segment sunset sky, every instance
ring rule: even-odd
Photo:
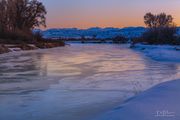
[[[138,26],[144,26],[143,19],[144,14],[147,12],[158,13],[162,12],[166,12],[167,14],[171,14],[175,19],[176,24],[180,26],[180,0],[39,0],[43,2],[46,7],[48,12],[47,17],[47,27],[50,28],[68,28],[75,27],[79,28],[100,27],[117,27]]]

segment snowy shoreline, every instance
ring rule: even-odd
[[[133,49],[137,50],[143,53],[147,56],[155,60],[162,62],[174,62],[179,63],[180,61],[180,46],[164,45],[148,45],[140,44],[136,44]]]
[[[180,80],[172,80],[174,81],[170,81],[162,83],[143,92],[138,95],[127,100],[121,105],[118,107],[106,113],[101,115],[96,119],[94,120],[135,120],[133,119],[140,120],[179,120],[180,118],[180,109],[179,105],[180,97],[179,91],[180,93]],[[138,44],[136,45],[135,45],[134,49],[141,52],[152,59],[160,62],[164,62],[179,63],[180,61],[180,51],[179,46],[161,45],[148,45]]]
[[[95,120],[134,120],[135,117],[138,120],[179,120],[180,116],[180,106],[179,108],[180,94],[179,95],[180,90],[179,86],[180,84],[180,80],[175,80],[173,81],[162,83],[144,92],[143,92],[136,96],[130,99],[125,102],[121,106],[116,108],[111,111],[110,111],[99,117]]]

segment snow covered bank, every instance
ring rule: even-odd
[[[142,51],[144,53],[145,53],[146,56],[150,57],[155,60],[169,62],[180,62],[180,46],[163,45],[150,45],[136,44],[135,47],[135,49]]]
[[[180,86],[180,80],[174,80],[174,81],[163,83],[156,86],[151,89],[150,89],[127,101],[121,106],[116,108],[111,111],[108,112],[100,117],[99,117],[95,120],[180,120],[180,107],[179,103],[180,99],[180,89],[179,84]]]
[[[175,80],[168,82],[162,83],[130,99],[126,101],[121,105],[101,115],[94,120],[180,120],[180,107],[179,103],[180,99],[180,80]],[[135,49],[142,52],[147,56],[153,59],[154,60],[161,61],[165,62],[178,63],[180,62],[180,47],[178,46],[162,45],[148,45],[138,44],[133,48]]]

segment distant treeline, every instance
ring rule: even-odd
[[[129,39],[122,35],[117,35],[117,36],[110,38],[103,38],[89,37],[82,36],[81,38],[72,38],[74,37],[70,38],[59,37],[55,38],[57,37],[53,38],[50,38],[51,41],[59,41],[57,40],[67,42],[73,41],[71,42],[76,41],[78,41],[82,43],[107,43],[111,41],[113,43],[121,44],[126,43],[130,40]]]

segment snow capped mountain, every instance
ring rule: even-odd
[[[76,38],[76,39],[84,37],[93,38],[102,39],[106,39],[115,37],[121,35],[128,37],[126,38],[136,37],[140,36],[146,29],[143,27],[135,27],[119,28],[114,28],[108,27],[110,28],[106,28],[92,27],[94,28],[83,29],[71,28],[55,29],[50,29],[43,31],[42,32],[44,38]]]

